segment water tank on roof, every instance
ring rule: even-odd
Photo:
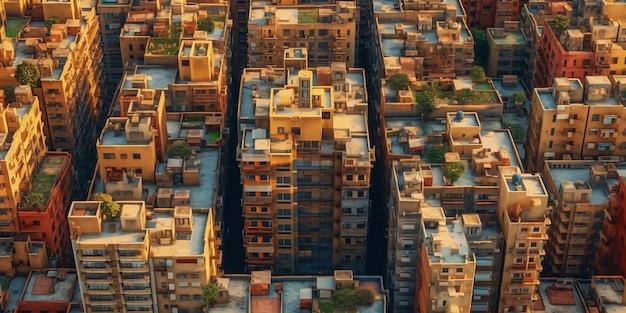
[[[517,173],[512,176],[512,180],[513,184],[518,185],[522,183],[522,175],[518,173]]]
[[[456,120],[460,121],[461,120],[464,118],[464,112],[462,111],[457,111],[456,116]]]

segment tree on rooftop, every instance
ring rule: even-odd
[[[214,31],[215,25],[213,18],[209,17],[203,17],[205,18],[200,18],[197,23],[197,27],[199,30],[203,30],[208,32],[210,33]]]
[[[38,208],[39,206],[44,204],[44,196],[42,193],[32,192],[27,195],[24,200],[24,205],[29,208]]]
[[[469,104],[478,100],[478,97],[475,92],[469,89],[465,88],[464,89],[458,90],[456,93],[455,97],[458,104],[462,105]]]
[[[414,95],[416,102],[416,109],[423,114],[427,114],[431,112],[435,109],[435,104],[434,100],[435,96],[433,91],[430,87],[426,85],[417,90]]]
[[[527,102],[527,98],[524,93],[520,92],[514,92],[509,96],[509,100],[517,105],[522,105],[526,100]]]
[[[562,33],[564,31],[568,29],[570,22],[568,17],[564,15],[557,15],[550,23],[550,24],[558,33]]]
[[[107,217],[107,219],[111,219],[115,218],[119,216],[121,210],[119,204],[115,201],[113,199],[111,195],[104,193],[97,193],[92,197],[96,201],[101,201],[101,211],[103,215]]]
[[[23,62],[17,66],[15,76],[16,81],[22,85],[29,85],[33,88],[39,86],[40,82],[40,73],[37,67],[31,63]]]
[[[388,81],[389,86],[394,90],[405,90],[409,87],[410,83],[408,76],[408,75],[400,73],[391,76]]]
[[[61,23],[61,19],[57,16],[52,16],[45,20],[45,24],[49,31],[53,24],[57,24]]]
[[[515,123],[506,123],[505,126],[509,129],[512,136],[514,140],[524,140],[526,137],[526,132],[524,128],[519,124]]]
[[[177,143],[173,143],[168,149],[167,152],[167,156],[171,158],[181,158],[185,160],[187,160],[191,157],[192,153],[192,148],[185,142],[175,142]]]
[[[457,181],[465,172],[467,167],[465,162],[461,162],[459,161],[457,162],[453,162],[446,164],[443,173],[444,176],[453,182]]]
[[[206,302],[210,304],[213,304],[217,298],[219,294],[219,288],[217,284],[214,283],[212,284],[203,285],[201,291],[202,289],[202,299]]]
[[[15,87],[9,85],[4,88],[5,100],[6,103],[10,103],[15,101]]]
[[[445,162],[445,155],[448,151],[448,149],[444,148],[431,148],[427,150],[426,154],[426,158],[429,163],[436,163],[440,164]]]
[[[470,72],[470,75],[472,79],[474,82],[478,82],[482,81],[486,78],[486,74],[484,68],[480,66],[476,65],[477,66],[473,66]]]

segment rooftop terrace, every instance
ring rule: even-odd
[[[47,204],[50,194],[50,193],[65,162],[68,157],[67,155],[45,155],[42,161],[33,175],[31,193],[41,193],[44,197],[44,204]]]
[[[491,35],[491,37],[496,45],[526,45],[527,41],[522,31],[521,30],[513,31],[505,31],[503,36],[497,36],[495,30],[496,29],[488,29]]]
[[[589,182],[589,173],[590,169],[588,166],[580,167],[571,166],[571,167],[564,166],[561,168],[556,168],[550,164],[563,163],[563,161],[546,161],[549,171],[554,180],[555,186],[557,189],[561,187],[561,182]],[[617,179],[608,178],[606,184],[598,185],[591,185],[592,190],[589,202],[592,204],[604,204],[608,203],[608,199],[609,191],[612,186],[616,186],[618,183]],[[616,164],[617,170],[619,176],[626,176],[626,165],[620,164]],[[587,164],[585,161],[576,161],[577,164]],[[591,161],[587,165],[591,165],[593,161]]]
[[[573,282],[564,283],[554,279],[541,279],[540,285],[538,286],[539,300],[535,304],[533,308],[534,312],[559,313],[585,313],[586,311],[578,290]]]
[[[53,301],[72,302],[77,286],[77,274],[68,272],[64,269],[58,270],[53,270],[32,272],[25,290],[22,299],[26,301]]]
[[[625,286],[623,277],[592,277],[592,286],[594,286],[599,299],[606,312],[607,313],[621,313],[626,311],[626,306],[624,303],[624,290]]]
[[[432,263],[464,263],[473,260],[467,239],[463,230],[462,220],[455,220],[444,227],[440,226],[431,228],[429,227],[424,228],[425,234],[427,238],[428,257]],[[432,208],[435,210],[442,210],[439,208]]]
[[[145,74],[147,78],[147,84],[146,88],[155,89],[169,89],[169,85],[175,82],[177,72],[177,68],[164,67],[156,66],[136,66],[134,74],[135,74]],[[129,89],[133,88],[133,81],[134,75],[132,74],[126,74],[124,80],[123,89]]]

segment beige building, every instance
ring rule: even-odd
[[[263,1],[250,1],[250,10],[248,24],[248,66],[253,68],[271,66],[279,66],[283,65],[285,48],[307,48],[310,54],[309,61],[311,67],[327,66],[334,62],[346,63],[348,68],[354,67],[357,47],[356,39],[360,15],[358,5],[353,1],[333,1],[323,4],[269,4]]]
[[[466,215],[448,222],[442,208],[422,208],[421,235],[423,239],[420,248],[419,266],[420,276],[417,283],[418,289],[416,294],[419,304],[419,312],[427,313],[442,312],[470,312],[472,307],[474,280],[476,268],[476,259],[468,244],[466,234],[479,233],[482,225],[478,215]]]
[[[626,174],[626,167],[621,163],[590,161],[569,161],[547,161],[544,170],[544,176],[548,190],[554,195],[555,205],[552,214],[551,236],[546,249],[548,255],[545,272],[554,276],[575,277],[588,277],[595,272],[596,260],[600,239],[600,234],[609,204],[608,198],[613,187],[617,186],[619,176]]]
[[[521,174],[520,168],[512,167],[500,167],[498,177],[500,192],[497,217],[502,230],[505,243],[505,250],[502,271],[499,311],[504,312],[532,312],[534,304],[537,299],[536,293],[539,282],[539,275],[542,271],[542,262],[545,254],[544,245],[548,239],[547,230],[550,225],[550,220],[547,216],[546,210],[548,206],[548,193],[540,176],[529,174]]]
[[[103,214],[100,201],[75,201],[68,215],[77,270],[80,274],[82,297],[86,312],[139,310],[147,312],[184,310],[191,311],[202,310],[206,304],[201,298],[201,286],[214,282],[215,277],[221,274],[221,260],[220,241],[215,234],[219,229],[214,219],[214,215],[221,205],[218,182],[220,163],[219,148],[194,147],[190,159],[168,158],[161,161],[156,158],[155,129],[149,116],[134,112],[128,118],[109,118],[109,126],[104,130],[97,147],[101,163],[96,171],[91,188],[91,194],[104,192],[112,196],[122,208],[118,217],[109,217]]]
[[[239,102],[240,144],[237,155],[242,175],[244,216],[245,220],[244,231],[247,262],[250,269],[271,269],[278,274],[330,272],[333,268],[347,268],[359,272],[364,271],[368,221],[370,172],[374,158],[374,151],[370,146],[367,128],[367,98],[364,81],[364,71],[360,69],[348,69],[344,63],[332,63],[330,67],[307,68],[307,49],[287,49],[285,53],[285,68],[245,69]]]
[[[584,83],[574,78],[555,78],[552,88],[535,88],[533,93],[526,147],[527,168],[531,171],[541,171],[545,160],[572,159],[611,159],[616,156],[618,161],[626,155],[626,142],[622,142],[622,135],[626,129],[626,125],[621,125],[620,121],[626,114],[620,95],[626,85],[626,76],[616,75],[610,79],[604,76],[586,76]]]
[[[506,21],[503,28],[489,28],[486,32],[489,49],[489,58],[486,70],[487,76],[492,77],[501,77],[505,75],[515,75],[522,78],[533,75],[528,72],[528,66],[527,64],[529,55],[528,46],[528,42],[524,33],[520,30],[518,21]]]

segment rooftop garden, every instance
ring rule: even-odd
[[[65,156],[45,156],[37,170],[32,181],[32,187],[29,194],[41,194],[43,197],[41,205],[45,205],[49,201],[50,192],[65,160]]]
[[[166,36],[162,37],[156,37],[150,39],[150,43],[148,47],[148,51],[152,54],[165,55],[176,55],[179,50],[180,40],[179,40],[182,32],[182,28],[178,25],[173,25],[168,28]]]
[[[317,21],[317,16],[316,11],[312,10],[299,10],[298,13],[298,23],[301,24],[316,23]]]
[[[7,19],[6,36],[10,38],[17,38],[18,34],[27,23],[29,21],[26,19],[9,19],[11,18]]]

